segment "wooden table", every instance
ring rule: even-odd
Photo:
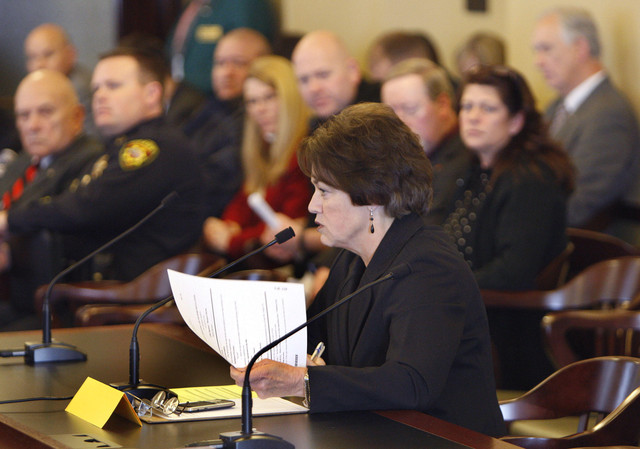
[[[300,449],[345,448],[413,448],[458,449],[466,447],[481,449],[507,449],[515,446],[414,411],[382,411],[291,415],[254,418],[254,428],[283,437]],[[240,430],[240,419],[145,425],[141,428],[116,416],[102,429],[63,411],[69,401],[60,401],[41,401],[0,405],[0,445],[3,449],[24,448],[36,449],[49,448],[96,447],[96,443],[85,443],[81,446],[61,441],[79,441],[74,435],[89,435],[85,439],[95,439],[112,447],[161,449],[181,447],[192,442],[217,438],[221,432]],[[54,339],[75,345],[89,356],[87,362],[30,366],[24,364],[23,358],[0,359],[0,400],[41,396],[73,396],[88,375],[104,383],[128,381],[128,352],[132,325],[104,327],[54,330]],[[186,328],[177,326],[150,324],[141,327],[139,337],[141,353],[140,375],[145,381],[171,387],[182,387],[230,384],[228,364],[210,349]],[[0,333],[0,349],[21,348],[25,341],[39,341],[42,335],[37,332]]]

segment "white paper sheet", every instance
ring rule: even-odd
[[[304,285],[296,283],[214,279],[194,276],[168,270],[168,275],[175,301],[183,318],[190,329],[233,366],[238,367],[245,367],[257,351],[302,323],[306,320]],[[295,334],[267,353],[262,357],[296,366],[306,366],[306,357],[307,337],[305,328]]]

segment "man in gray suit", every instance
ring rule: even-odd
[[[637,121],[632,108],[626,99],[613,85],[600,60],[600,42],[595,24],[589,13],[581,9],[557,8],[543,14],[538,21],[533,36],[533,44],[536,65],[540,69],[549,85],[558,92],[559,98],[551,104],[546,113],[552,136],[561,142],[571,157],[577,171],[576,188],[568,202],[568,226],[602,229],[606,226],[613,207],[624,196],[637,176],[640,151],[640,140]]]

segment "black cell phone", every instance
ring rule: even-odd
[[[184,407],[182,411],[186,413],[190,413],[207,411],[217,409],[233,407],[236,403],[234,401],[226,399],[212,399],[214,400],[189,402],[181,404],[179,405]]]

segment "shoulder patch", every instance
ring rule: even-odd
[[[153,140],[145,139],[137,139],[126,142],[121,148],[119,154],[119,161],[120,167],[124,170],[135,170],[153,162],[159,153],[159,147]]]

